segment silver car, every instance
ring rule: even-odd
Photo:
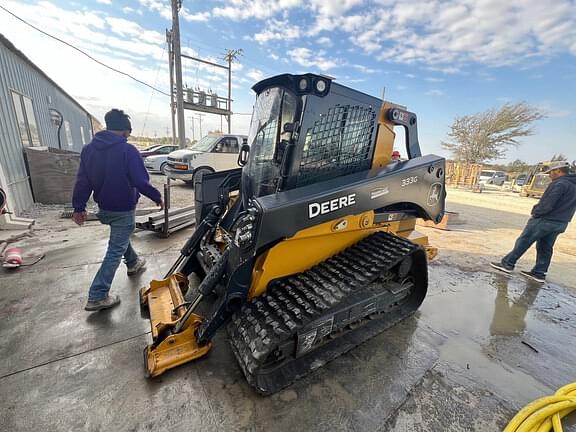
[[[166,175],[165,168],[166,170],[168,156],[166,153],[161,155],[157,155],[149,156],[144,159],[144,164],[147,170],[152,173],[161,173]]]

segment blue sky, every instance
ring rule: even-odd
[[[220,62],[225,49],[243,49],[244,54],[234,66],[233,110],[238,113],[250,113],[254,99],[250,87],[261,78],[281,73],[317,72],[332,76],[339,82],[379,97],[385,87],[386,99],[404,105],[419,115],[420,139],[424,152],[448,155],[439,147],[455,117],[499,107],[502,103],[526,101],[540,109],[548,116],[534,125],[535,134],[522,140],[520,148],[510,150],[505,161],[520,159],[531,162],[547,159],[556,153],[563,153],[570,159],[576,159],[576,0],[514,0],[508,3],[497,0],[414,0],[408,3],[397,0],[242,0],[212,1],[185,0],[180,14],[183,52]],[[71,1],[3,0],[2,5],[26,20],[88,52],[94,57],[168,92],[167,58],[164,36],[171,14],[168,0],[99,0]],[[99,118],[112,106],[125,108],[132,116],[136,134],[164,136],[170,124],[168,98],[96,64],[70,49],[42,35],[0,10],[0,31],[50,76]],[[188,86],[210,88],[223,96],[226,92],[226,76],[219,69],[184,61],[184,79]],[[243,134],[248,130],[249,115],[236,115],[233,119],[233,131]],[[202,121],[203,132],[220,128],[220,118],[206,115]],[[191,135],[192,122],[198,135],[200,121],[192,119],[193,113],[187,112],[187,134]]]

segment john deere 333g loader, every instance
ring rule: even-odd
[[[163,280],[156,280],[140,291],[141,303],[150,310],[153,343],[144,350],[147,372],[151,377],[207,354],[216,331],[226,325],[234,354],[249,383],[263,394],[273,393],[415,312],[427,294],[427,262],[437,251],[428,244],[428,239],[414,230],[417,216],[439,222],[444,212],[444,159],[434,155],[422,156],[418,140],[416,115],[400,107],[336,83],[325,77],[311,74],[297,75],[284,74],[263,80],[252,88],[257,93],[248,140],[238,159],[242,168],[206,175],[195,186],[197,229],[181,250],[181,255]],[[407,160],[391,161],[396,127],[404,128]],[[188,276],[194,273],[202,279],[198,288],[188,294]],[[212,300],[210,312],[200,317],[198,306],[205,306],[207,297]]]

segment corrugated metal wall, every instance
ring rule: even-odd
[[[32,99],[32,101],[42,146],[58,148],[58,128],[51,120],[49,109],[56,109],[62,114],[64,121],[69,121],[72,143],[68,143],[66,129],[63,123],[60,133],[62,149],[80,152],[83,145],[83,140],[81,136],[81,126],[84,131],[86,144],[92,137],[92,132],[89,114],[24,60],[0,42],[0,168],[3,172],[6,183],[2,186],[8,189],[9,198],[14,201],[9,203],[11,209],[18,214],[27,209],[34,203],[26,171],[16,115],[11,92],[12,90]]]

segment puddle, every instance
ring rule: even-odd
[[[557,346],[576,355],[576,348],[567,348],[575,345],[567,341],[573,340],[576,317],[576,303],[570,293],[556,286],[539,284],[526,280],[519,275],[503,275],[485,272],[469,272],[441,265],[432,265],[430,269],[430,283],[429,292],[421,309],[421,321],[446,337],[446,341],[439,347],[440,359],[455,373],[487,384],[499,394],[509,400],[527,399],[538,398],[555,390],[544,384],[547,380],[533,376],[536,366],[529,363],[528,357],[540,362],[543,370],[554,367],[549,360],[555,353],[545,352],[550,346]],[[574,377],[565,376],[566,383],[573,381]],[[526,362],[530,367],[523,368]]]
[[[423,318],[434,328],[448,334],[472,337],[476,339],[500,335],[522,335],[527,328],[533,328],[540,325],[539,320],[529,313],[540,293],[542,286],[516,277],[485,273],[472,273],[435,266],[431,271],[429,292],[421,309]]]

